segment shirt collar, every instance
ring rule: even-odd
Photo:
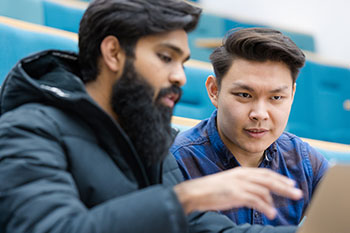
[[[277,146],[276,142],[273,142],[265,151],[264,156],[265,154],[265,158],[264,159],[269,162],[273,161],[275,159],[277,152]]]

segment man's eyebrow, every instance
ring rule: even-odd
[[[270,93],[277,93],[282,92],[289,89],[290,87],[288,85],[284,85],[284,86],[279,87],[270,91]]]
[[[251,87],[245,84],[237,83],[233,83],[233,87],[236,88],[238,88],[246,90],[252,92],[254,92],[254,89]]]
[[[256,91],[251,87],[245,84],[239,83],[233,83],[233,88],[238,88],[252,92]],[[284,86],[279,87],[268,92],[273,93],[279,93],[289,89],[290,87],[288,85],[284,85]]]
[[[179,47],[169,43],[164,43],[160,44],[161,47],[165,47],[172,50],[178,54],[179,55],[183,55],[184,53],[184,51],[180,48]],[[185,62],[190,59],[190,55],[189,55],[182,61]]]

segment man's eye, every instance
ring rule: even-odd
[[[280,100],[284,97],[280,96],[274,96],[273,95],[272,100]]]
[[[169,56],[162,54],[159,53],[158,56],[163,62],[168,63],[172,61],[172,58]]]
[[[247,93],[237,93],[236,95],[243,98],[251,98],[251,95]]]

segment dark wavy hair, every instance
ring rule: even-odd
[[[295,82],[300,70],[304,66],[305,60],[305,55],[290,38],[286,36],[277,30],[266,28],[247,28],[245,29],[236,29],[229,31],[223,40],[223,45],[215,49],[210,56],[211,63],[212,63],[219,87],[220,87],[221,81],[230,68],[235,59],[239,58],[248,60],[261,62],[268,61],[276,61],[285,63],[290,68],[293,83]]]
[[[191,31],[196,27],[201,13],[201,9],[183,0],[96,0],[91,2],[84,14],[80,23],[79,34],[79,60],[82,76],[84,82],[95,80],[99,72],[98,65],[98,58],[101,56],[100,45],[104,38],[110,35],[117,37],[121,46],[129,57],[134,57],[134,48],[137,42],[141,37],[145,36],[179,29],[183,29],[187,32]]]

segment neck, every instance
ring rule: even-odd
[[[247,152],[243,153],[245,152],[232,151],[230,150],[242,167],[259,167],[260,164],[263,159],[264,154],[258,153],[255,154]]]
[[[256,152],[251,152],[246,150],[230,140],[220,131],[218,126],[218,132],[221,139],[230,152],[231,152],[242,167],[258,167],[263,159],[264,153],[264,151]]]
[[[113,85],[113,83],[105,81],[105,80],[109,80],[101,75],[99,75],[96,79],[85,84],[86,89],[88,93],[97,104],[108,114],[117,121],[117,116],[113,110],[110,102]]]

